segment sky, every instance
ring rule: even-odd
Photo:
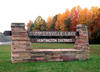
[[[67,7],[70,10],[72,7],[80,5],[79,6],[82,8],[86,8],[90,9],[92,6],[96,6],[100,7],[100,0],[0,0],[0,32],[6,31],[7,30],[11,30],[11,23],[21,23],[19,22],[27,24],[29,20],[30,20],[34,21],[37,17],[38,16],[42,16],[42,18],[46,20],[48,17],[49,16],[53,16],[59,13],[63,13],[66,9]]]

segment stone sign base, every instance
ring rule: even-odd
[[[11,27],[12,29],[12,38],[11,53],[11,59],[12,63],[25,62],[43,61],[65,61],[80,60],[85,60],[89,58],[89,50],[88,35],[87,26],[85,25],[77,25],[77,27],[76,31],[80,32],[79,33],[79,34],[80,35],[76,36],[75,47],[74,49],[34,49],[34,45],[32,50],[32,46],[29,37],[28,39],[28,35],[25,29],[25,24],[23,23],[12,23]]]
[[[20,54],[21,59],[17,58],[17,55],[16,58],[15,57],[13,62],[15,63],[18,62],[28,62],[41,61],[67,61],[80,60],[85,60],[84,57],[83,53],[85,52],[80,50],[74,49],[33,49],[33,51],[31,53],[30,57],[26,54],[25,53],[23,54],[24,53]]]

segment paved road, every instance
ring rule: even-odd
[[[0,42],[0,45],[10,45],[12,43],[10,42]]]

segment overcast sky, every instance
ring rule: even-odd
[[[86,7],[90,9],[92,6],[96,6],[100,7],[100,0],[0,0],[0,32],[2,32],[6,30],[10,30],[11,29],[10,27],[12,22],[22,22],[26,24],[28,24],[26,23],[30,20],[34,21],[35,20],[37,16],[42,16],[45,20],[49,17],[47,16],[53,16],[58,13],[62,13],[64,12],[66,8],[70,9],[75,6],[80,5],[82,9],[83,8],[85,8]]]

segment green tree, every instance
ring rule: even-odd
[[[66,31],[70,31],[71,22],[71,18],[69,17],[65,20],[64,21]]]
[[[29,27],[29,31],[33,31],[34,25],[35,24],[31,24],[30,29]]]

